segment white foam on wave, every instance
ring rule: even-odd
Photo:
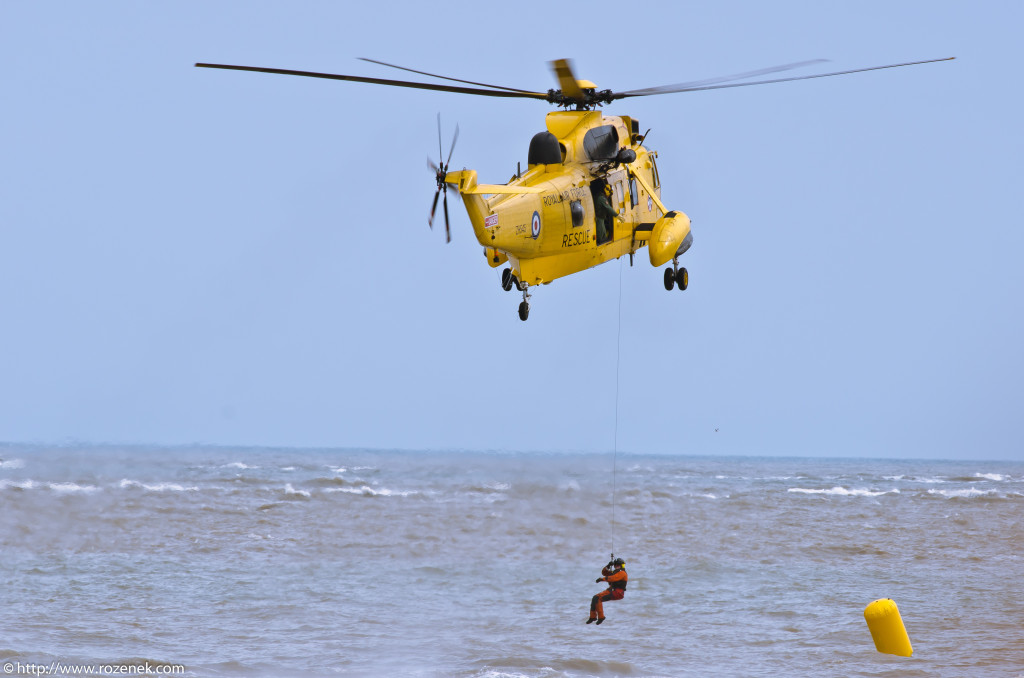
[[[165,482],[153,484],[149,484],[138,481],[127,479],[122,479],[119,484],[120,489],[134,488],[138,488],[150,491],[162,492],[167,491],[185,492],[186,491],[198,491],[199,488],[195,486],[186,487],[176,483],[171,483]]]
[[[853,496],[874,497],[889,494],[900,494],[900,489],[886,490],[872,490],[860,488],[856,489],[849,489],[838,486],[828,489],[790,488],[786,491],[793,493],[816,494],[838,496]]]
[[[971,498],[981,496],[989,496],[996,495],[997,491],[993,489],[981,490],[972,487],[967,489],[953,490],[947,490],[929,489],[927,494],[942,496],[948,498]]]
[[[296,490],[289,482],[284,489],[285,494],[287,495],[304,497],[305,498],[310,498],[311,496],[310,492],[303,490]]]
[[[80,492],[84,492],[88,493],[98,491],[98,487],[90,485],[81,485],[71,482],[58,482],[56,483],[49,483],[48,486],[51,490],[64,493]]]
[[[911,476],[897,475],[895,476],[883,476],[883,480],[916,482],[928,484],[936,484],[948,482],[946,479],[938,478],[918,478]]]
[[[973,477],[980,479],[994,481],[998,482],[1007,480],[1008,476],[1002,474],[994,473],[975,473]]]
[[[224,468],[235,468],[244,470],[247,469],[258,469],[258,466],[251,466],[246,464],[242,462],[234,462],[221,466]]]
[[[25,461],[18,459],[11,459],[9,460],[0,460],[0,469],[19,469],[25,467]]]
[[[38,483],[32,480],[14,481],[7,479],[0,480],[0,490],[11,488],[23,490],[29,490],[38,486]]]

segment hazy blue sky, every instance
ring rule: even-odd
[[[1022,43],[1024,4],[1017,2],[591,2],[453,3],[257,2],[10,2],[0,4],[3,142],[0,162],[0,441],[611,451],[615,442],[616,337],[621,277],[621,364],[618,449],[630,452],[974,458],[1022,458],[1024,283]],[[638,118],[659,158],[664,202],[693,218],[694,246],[684,257],[691,289],[668,293],[643,253],[633,268],[623,259],[535,290],[529,322],[517,319],[518,295],[500,290],[498,269],[488,268],[460,203],[452,203],[453,243],[426,225],[434,184],[425,160],[437,155],[436,116],[462,129],[452,166],[478,169],[482,182],[506,182],[550,109],[546,104],[192,67],[204,61],[398,78],[409,76],[355,59],[361,55],[461,78],[545,91],[555,85],[547,61],[572,57],[579,76],[616,90],[667,84],[816,58],[830,59],[807,74],[956,55],[954,62],[794,83],[635,99],[604,109]]]

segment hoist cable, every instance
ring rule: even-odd
[[[612,553],[614,553],[615,531],[616,520],[615,516],[617,480],[617,450],[618,436],[619,402],[621,340],[622,272],[623,268],[621,257],[620,259],[617,327],[616,362],[615,411],[613,454],[613,481],[612,504],[611,539]]]

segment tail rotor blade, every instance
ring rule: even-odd
[[[438,113],[437,116],[438,140],[439,146],[439,162],[443,156],[443,152],[441,130],[441,122],[440,113]]]
[[[450,227],[450,221],[448,208],[446,179],[449,166],[459,134],[459,127],[456,125],[447,160],[443,154],[443,146],[440,113],[437,114],[439,156],[439,165],[435,165],[428,156],[428,166],[435,174],[437,189],[434,196],[428,223],[432,230],[433,221],[436,211],[438,200],[442,191],[444,192],[443,207],[445,222],[446,241],[451,242]]]
[[[445,164],[445,169],[447,170],[448,165],[450,162],[459,133],[459,129],[458,125],[456,125],[450,150],[448,158]]]
[[[447,201],[447,192],[445,189],[443,203],[445,219],[446,238],[446,242],[450,243],[451,239],[450,232],[449,219]]]
[[[433,201],[428,222],[428,226],[432,229],[432,222],[435,214],[436,208],[441,191],[439,187],[433,199]]]

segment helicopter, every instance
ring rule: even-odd
[[[199,63],[195,67],[247,71],[320,78],[494,97],[539,99],[562,109],[546,114],[545,129],[531,137],[525,172],[518,163],[515,175],[505,184],[480,184],[475,169],[449,170],[459,129],[456,125],[447,159],[442,152],[440,115],[438,119],[439,162],[427,161],[437,183],[427,225],[432,227],[441,194],[447,242],[451,240],[447,198],[450,186],[462,200],[488,264],[494,269],[507,263],[501,274],[501,287],[508,292],[514,287],[523,294],[518,310],[520,320],[528,320],[532,288],[628,255],[632,266],[635,253],[646,246],[651,266],[667,266],[663,274],[665,290],[688,289],[688,269],[679,265],[679,258],[690,249],[693,241],[690,218],[682,211],[669,209],[662,201],[656,151],[644,145],[651,129],[641,133],[639,120],[625,115],[606,115],[599,109],[620,99],[794,81],[946,61],[953,57],[801,76],[750,80],[824,61],[816,60],[793,63],[722,77],[626,91],[599,90],[593,82],[577,78],[570,59],[549,62],[560,88],[541,92],[458,79],[370,59],[360,60],[463,85],[452,85],[260,67]]]

